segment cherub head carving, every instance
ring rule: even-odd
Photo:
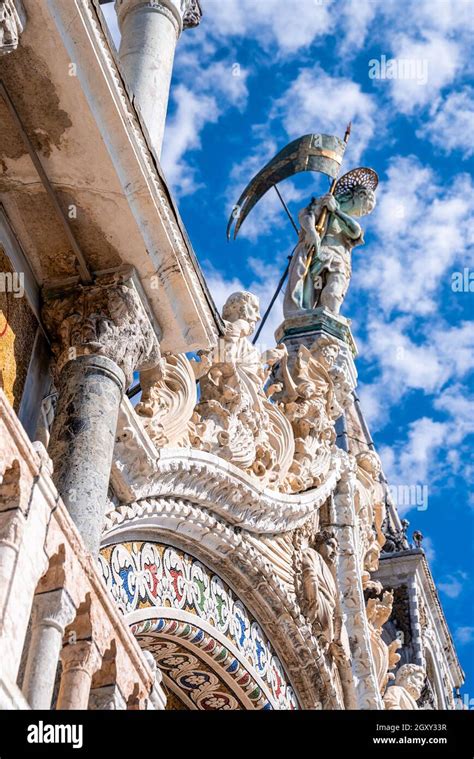
[[[260,318],[260,314],[259,301],[258,297],[247,291],[239,291],[230,295],[227,299],[222,310],[222,316],[224,320],[232,323],[239,320],[246,321],[249,325],[249,335],[253,332],[256,324]]]

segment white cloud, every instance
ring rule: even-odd
[[[444,153],[449,154],[456,150],[460,151],[465,159],[473,155],[474,151],[474,108],[473,104],[474,90],[469,86],[458,92],[452,92],[443,100],[439,100],[431,110],[429,119],[417,132],[418,137],[428,136],[431,142]]]
[[[431,167],[423,165],[415,156],[395,156],[390,163],[387,173],[387,180],[383,181],[378,191],[378,206],[366,224],[379,236],[378,244],[372,245],[368,251],[361,249],[355,252],[357,284],[371,293],[387,316],[395,309],[401,312],[426,316],[437,311],[439,290],[444,281],[450,281],[451,269],[456,265],[467,265],[472,251],[472,232],[470,219],[474,213],[474,191],[472,180],[465,174],[455,175],[450,185],[442,184]]]
[[[267,0],[262,1],[248,0],[207,0],[204,4],[205,15],[202,23],[211,35],[218,38],[239,37],[256,40],[266,50],[274,50],[282,56],[292,55],[302,49],[309,47],[315,39],[326,34],[333,28],[331,12],[332,0]]]
[[[438,96],[442,89],[453,82],[463,63],[461,48],[457,43],[438,34],[429,33],[425,39],[415,39],[404,34],[396,35],[391,42],[393,57],[398,61],[402,60],[414,62],[417,66],[416,75],[408,78],[399,77],[388,80],[391,90],[391,95],[398,110],[406,114],[411,114],[418,108],[426,106],[432,102],[434,98]],[[423,75],[418,74],[418,69]]]
[[[211,123],[216,123],[229,107],[235,107],[241,110],[245,108],[248,92],[246,83],[248,71],[241,67],[235,69],[229,61],[220,60],[205,66],[199,59],[199,54],[194,47],[185,50],[179,59],[178,70],[182,73],[181,81],[172,88],[173,117],[168,118],[164,137],[162,163],[167,178],[176,193],[180,196],[192,194],[199,186],[198,172],[189,154],[201,148],[201,135],[204,128]]]
[[[474,641],[474,626],[461,626],[456,629],[455,633],[455,637],[458,643],[463,644],[468,644]]]
[[[446,482],[449,476],[457,474],[469,481],[468,463],[470,456],[468,437],[474,434],[474,402],[467,388],[455,383],[433,400],[434,411],[442,412],[445,417],[441,422],[425,416],[410,423],[406,439],[401,440],[390,446],[382,446],[379,451],[386,475],[391,486],[404,485],[428,485],[428,499],[441,481]],[[376,395],[377,401],[384,398],[381,389],[377,386]]]
[[[419,0],[411,6],[409,14],[397,14],[402,17],[406,25],[410,26],[418,32],[424,29],[431,29],[447,35],[453,34],[460,35],[470,35],[472,31],[473,9],[472,0]],[[391,0],[393,9],[399,8],[399,0]]]
[[[282,122],[289,137],[296,138],[306,133],[321,132],[343,136],[348,122],[353,120],[353,128],[346,154],[348,163],[358,163],[363,152],[374,136],[376,119],[378,131],[382,129],[384,120],[383,113],[377,108],[374,97],[363,92],[359,84],[345,77],[333,77],[324,72],[319,66],[301,69],[297,77],[286,90],[284,95],[274,102],[271,118]]]
[[[377,14],[380,10],[380,0],[347,0],[339,5],[340,19],[343,21],[342,26],[345,32],[339,48],[340,55],[351,57],[362,48],[369,30]]]
[[[439,590],[450,598],[457,598],[461,593],[465,585],[465,581],[467,580],[467,573],[458,570],[457,574],[449,574],[443,582],[438,582],[437,586]]]
[[[427,560],[432,566],[436,557],[436,552],[433,543],[432,539],[428,536],[423,538],[422,546],[425,553]]]
[[[455,445],[459,444],[467,437],[474,434],[474,400],[468,388],[464,388],[459,385],[454,385],[448,389],[435,399],[433,404],[435,409],[445,412],[451,418],[450,444]]]
[[[427,417],[423,417],[410,423],[406,442],[396,444],[390,447],[382,446],[379,451],[384,468],[385,474],[391,486],[395,487],[399,485],[429,485],[432,481],[432,472],[433,464],[436,460],[436,454],[440,448],[448,444],[451,425],[447,422],[439,422]]]
[[[219,111],[215,98],[207,95],[196,95],[185,86],[181,84],[176,86],[173,93],[176,109],[174,115],[167,123],[163,149],[162,164],[167,178],[174,190],[180,195],[192,194],[197,188],[196,171],[185,158],[190,151],[199,149],[201,145],[200,133],[206,124],[218,121]]]

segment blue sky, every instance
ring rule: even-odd
[[[377,209],[365,222],[366,244],[354,252],[352,283],[341,313],[350,318],[358,349],[359,391],[365,415],[391,485],[427,486],[429,507],[404,509],[412,530],[421,529],[438,591],[468,680],[463,691],[474,698],[473,540],[474,494],[468,490],[473,478],[474,401],[472,396],[474,363],[473,292],[452,290],[453,272],[474,271],[473,244],[474,194],[470,174],[474,150],[473,47],[474,4],[469,0],[202,0],[204,16],[199,28],[184,32],[178,44],[162,163],[218,307],[232,290],[247,288],[258,294],[265,310],[296,239],[274,193],[269,193],[246,221],[236,242],[227,243],[225,233],[228,214],[248,181],[285,143],[311,131],[342,135],[349,119],[354,125],[344,164],[345,171],[362,164],[374,168],[380,176]],[[282,183],[280,189],[294,215],[328,184],[322,176],[302,175]],[[263,341],[274,345],[273,332],[283,318],[279,302],[263,332]],[[385,55],[393,78],[370,77]],[[117,40],[112,5],[104,8]],[[399,64],[408,60],[410,75]]]

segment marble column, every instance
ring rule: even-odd
[[[152,653],[145,649],[142,652],[144,657],[147,661],[153,673],[154,680],[147,704],[147,710],[164,710],[166,707],[166,695],[161,685],[162,681],[162,672],[158,667],[155,659]]]
[[[158,338],[133,273],[121,270],[96,279],[92,285],[78,285],[65,292],[45,292],[44,321],[52,339],[52,347],[55,358],[55,382],[59,390],[57,406],[48,451],[54,466],[53,478],[61,496],[91,553],[98,555],[115,441],[118,413],[124,390],[132,381],[134,371],[155,366],[161,359]]]
[[[93,641],[81,640],[73,644],[66,644],[61,651],[61,660],[63,669],[57,703],[57,710],[88,710],[92,678],[102,662],[100,654]]]
[[[58,403],[49,446],[49,453],[54,462],[54,481],[72,518],[77,526],[87,547],[93,555],[98,555],[103,517],[110,475],[119,408],[125,385],[125,374],[111,359],[100,355],[83,355],[67,363],[60,374]]]
[[[201,10],[198,0],[115,0],[121,37],[119,56],[126,80],[132,96],[141,113],[150,138],[151,144],[159,158],[160,157],[163,139],[176,44],[183,29],[198,25],[201,17]]]
[[[22,691],[32,709],[50,709],[56,674],[65,628],[75,618],[76,608],[64,588],[39,594],[34,598],[32,630]]]

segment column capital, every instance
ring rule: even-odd
[[[101,655],[94,642],[85,640],[80,640],[75,643],[70,643],[63,646],[60,656],[63,669],[63,673],[76,670],[85,671],[90,678],[97,671],[100,666],[102,659]]]
[[[202,16],[202,9],[199,0],[182,0],[183,12],[183,29],[192,28],[198,26],[201,20]]]
[[[18,48],[20,36],[24,29],[26,21],[26,14],[23,5],[22,0],[0,0],[0,56],[13,52]]]
[[[68,362],[84,355],[97,355],[106,357],[116,363],[124,373],[127,385],[131,384],[134,370],[154,367],[161,358],[158,336],[149,317],[146,302],[132,269],[126,267],[117,271],[96,277],[92,285],[75,284],[70,287],[44,289],[45,303],[43,309],[44,322],[52,338],[52,350],[56,360],[56,371],[57,375]]]
[[[76,608],[65,588],[55,590],[44,592],[35,595],[33,613],[33,626],[43,626],[54,627],[63,635],[67,625],[71,624],[75,617],[76,613]]]
[[[116,0],[115,7],[117,14],[120,28],[125,18],[131,12],[140,11],[154,11],[166,17],[173,25],[178,37],[184,29],[191,28],[199,25],[202,15],[202,9],[199,0]]]
[[[126,710],[126,702],[117,684],[114,684],[91,689],[89,699],[89,708],[95,710]]]

